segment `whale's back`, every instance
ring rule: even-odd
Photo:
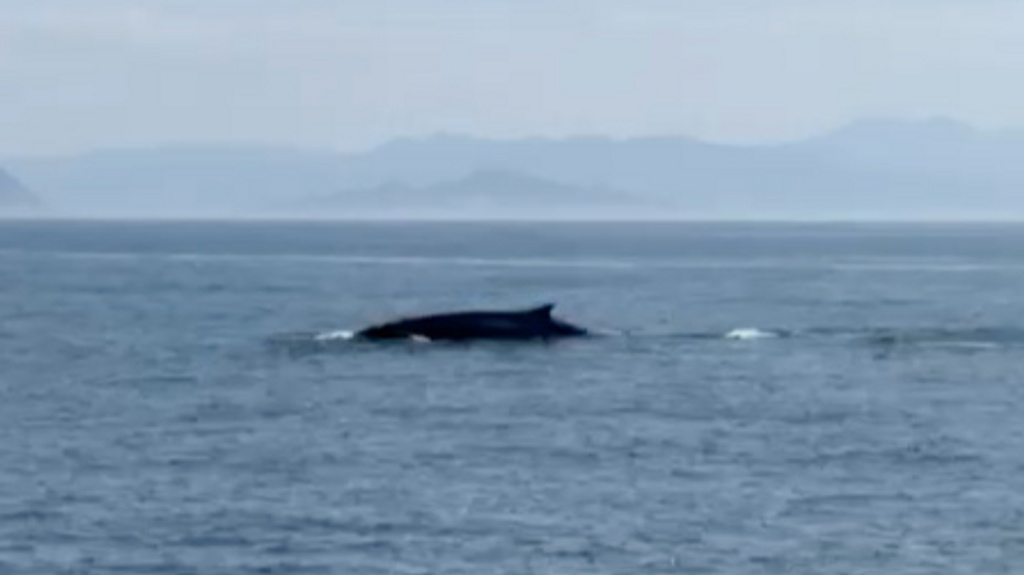
[[[421,337],[432,340],[519,339],[561,337],[586,334],[586,330],[550,317],[554,305],[549,304],[524,311],[467,311],[432,315],[409,318],[372,326],[358,333],[359,337],[366,339],[399,339]]]

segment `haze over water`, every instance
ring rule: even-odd
[[[1019,357],[1024,345],[1024,228],[1009,226],[295,224],[5,222],[0,237],[0,571],[118,573],[1009,573],[1024,562]],[[395,314],[486,306],[524,307],[550,300],[565,318],[601,330],[601,337],[554,344],[377,346],[347,341],[338,334]]]

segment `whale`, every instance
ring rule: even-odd
[[[555,304],[546,304],[538,307],[515,311],[463,311],[410,317],[370,326],[354,333],[356,339],[373,341],[390,340],[467,341],[476,340],[545,340],[589,335],[587,330],[551,315]]]

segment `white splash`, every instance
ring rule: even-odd
[[[772,332],[760,330],[756,328],[737,328],[727,333],[724,337],[731,340],[747,340],[768,339],[778,337],[778,334]]]
[[[319,342],[335,341],[340,340],[349,340],[354,338],[354,332],[350,331],[334,331],[332,332],[327,332],[316,335],[315,340]]]

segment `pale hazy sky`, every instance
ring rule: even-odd
[[[1024,3],[1017,0],[7,0],[0,0],[0,154],[48,153],[188,141],[239,141],[355,149],[394,137],[446,131],[491,136],[604,134],[616,136],[682,134],[723,141],[761,142],[797,137],[865,116],[951,116],[985,127],[1024,126]]]

